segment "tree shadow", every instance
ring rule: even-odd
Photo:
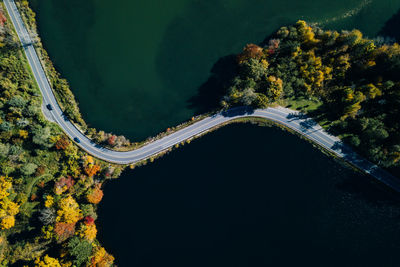
[[[398,206],[400,202],[400,198],[397,192],[393,191],[385,185],[375,180],[370,176],[361,174],[357,174],[350,177],[341,181],[335,185],[338,189],[342,191],[350,194],[354,196],[358,199],[364,200],[372,204],[375,204],[381,206]]]
[[[383,27],[379,32],[379,35],[381,35],[385,37],[388,37],[395,38],[397,42],[398,41],[400,40],[400,30],[399,32],[400,24],[400,8],[390,19],[386,21],[385,25]]]
[[[197,94],[193,97],[189,99],[189,108],[194,109],[196,113],[202,113],[210,111],[220,107],[220,102],[222,98],[226,93],[226,91],[230,83],[237,74],[236,55],[229,55],[219,59],[214,65],[211,70],[211,74],[207,81],[200,86]]]

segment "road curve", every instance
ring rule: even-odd
[[[57,101],[35,50],[31,39],[24,25],[19,12],[13,0],[4,0],[7,11],[15,28],[32,71],[42,93],[43,99],[43,107],[49,104],[54,108],[50,111],[43,108],[46,118],[58,124],[71,139],[79,138],[80,142],[76,144],[90,154],[100,159],[110,162],[120,164],[129,164],[137,162],[150,157],[186,140],[203,133],[211,129],[236,119],[250,117],[256,117],[263,118],[284,126],[298,133],[337,156],[344,159],[359,169],[367,173],[396,191],[400,193],[400,180],[382,169],[361,157],[341,142],[338,138],[327,133],[313,120],[298,112],[288,109],[282,107],[252,110],[244,107],[231,109],[208,117],[180,130],[135,150],[123,152],[115,151],[102,147],[98,145],[88,138],[65,117]]]

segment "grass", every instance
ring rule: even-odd
[[[292,97],[290,98],[286,98],[279,101],[278,104],[287,108],[300,111],[304,113],[308,113],[317,110],[322,104],[322,102],[316,98],[306,98],[302,97],[296,98]]]

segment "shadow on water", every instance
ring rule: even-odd
[[[389,20],[387,20],[383,28],[380,30],[379,35],[381,35],[385,37],[388,37],[395,38],[397,42],[400,40],[400,8],[396,13],[396,14],[392,16]]]
[[[277,17],[268,6],[274,5],[273,1],[267,1],[258,8],[252,3],[238,1],[241,8],[231,7],[222,0],[214,1],[193,1],[187,7],[183,15],[177,17],[170,23],[165,32],[156,59],[157,72],[166,90],[174,89],[170,94],[186,98],[186,107],[197,114],[217,108],[230,82],[236,73],[235,54],[240,52],[246,43],[259,43],[265,41],[264,37],[269,35],[281,25],[288,24],[296,20],[283,17]],[[262,14],[260,10],[266,10]]]
[[[230,82],[235,76],[237,72],[236,55],[230,55],[222,58],[217,61],[211,70],[211,74],[208,80],[203,84],[199,87],[197,95],[196,95],[189,100],[189,107],[195,110],[195,113],[203,113],[220,107],[220,101],[225,94]]]
[[[220,102],[222,98],[226,93],[229,86],[234,77],[238,75],[238,65],[236,59],[236,55],[233,54],[223,57],[218,60],[211,69],[210,76],[207,81],[200,86],[196,95],[192,97],[189,101],[189,108],[193,109],[197,113],[202,113],[210,111],[220,107]],[[274,34],[268,36],[258,45],[262,46],[267,45],[270,39],[274,37]]]

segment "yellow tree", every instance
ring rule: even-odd
[[[71,223],[75,223],[82,218],[82,214],[78,204],[72,196],[69,196],[60,200],[59,207],[60,208],[57,212],[58,217],[57,215],[56,221],[58,222]]]
[[[79,233],[80,237],[84,238],[91,242],[92,241],[96,238],[97,233],[97,229],[95,224],[93,223],[89,224],[82,224]]]
[[[105,267],[112,266],[114,259],[114,257],[106,252],[106,250],[102,247],[97,246],[95,249],[95,251],[91,260],[91,267]]]
[[[55,258],[50,257],[47,255],[46,255],[41,259],[40,257],[36,258],[35,262],[35,267],[61,267],[61,265],[57,259]]]
[[[12,187],[11,178],[5,176],[1,176],[0,179],[0,228],[4,230],[4,229],[8,229],[14,226],[15,224],[15,215],[18,214],[19,210],[19,205],[9,199],[10,192],[12,192]]]

